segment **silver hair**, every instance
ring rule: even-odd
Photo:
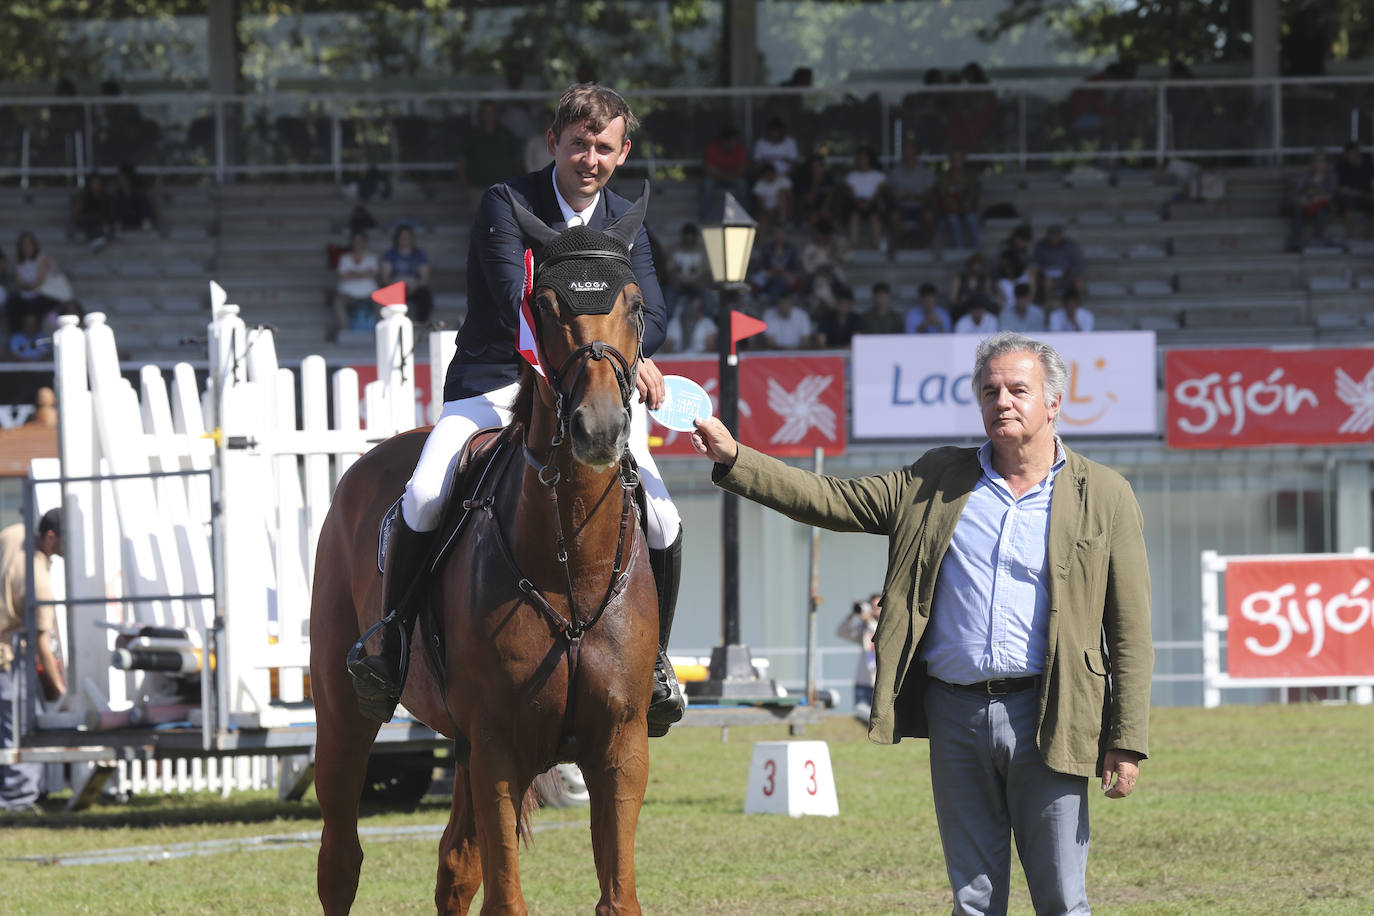
[[[983,340],[976,349],[972,385],[976,402],[980,397],[983,372],[988,362],[996,357],[1015,352],[1028,352],[1035,356],[1042,368],[1044,379],[1044,398],[1046,407],[1052,407],[1062,397],[1067,385],[1067,367],[1059,353],[1050,345],[1018,333],[1010,331],[1002,331]],[[1057,428],[1058,414],[1054,418],[1053,425]]]

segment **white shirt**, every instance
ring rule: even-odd
[[[753,158],[756,164],[761,164],[765,162],[772,162],[775,166],[779,175],[786,175],[794,164],[800,160],[799,150],[795,139],[789,136],[784,136],[782,140],[775,142],[769,140],[765,137],[759,137],[755,142],[753,152]]]
[[[998,317],[990,311],[986,311],[981,322],[976,321],[971,312],[964,315],[955,323],[954,333],[963,334],[980,334],[987,335],[999,331]]]
[[[564,221],[570,229],[575,226],[588,225],[600,198],[600,191],[593,197],[591,203],[584,209],[580,211],[574,209],[564,198],[557,184],[555,171],[550,173],[555,195]]]
[[[689,340],[683,342],[681,315],[681,309],[668,324],[665,333],[665,339],[674,353],[707,353],[707,339],[716,333],[716,322],[708,316],[701,316],[692,327]]]
[[[870,170],[866,171],[851,171],[845,177],[846,182],[852,190],[855,197],[861,200],[870,200],[874,198],[886,179],[884,173],[878,170]]]
[[[782,191],[792,189],[792,183],[789,178],[784,175],[776,175],[772,181],[767,181],[760,179],[755,182],[752,190],[767,209],[776,209]]]
[[[339,257],[337,270],[339,275],[338,292],[351,299],[367,299],[377,288],[375,278],[378,272],[378,258],[368,251],[359,259],[355,260],[351,251],[346,251]],[[367,276],[359,278],[343,279],[345,272],[351,273],[366,272]]]
[[[810,316],[802,310],[794,306],[785,318],[777,307],[771,307],[763,313],[762,319],[767,325],[766,333],[777,347],[787,349],[801,348],[804,340],[812,331],[812,322]]]
[[[1075,311],[1074,317],[1077,323],[1077,328],[1067,315],[1067,310],[1061,307],[1050,313],[1048,321],[1048,331],[1053,332],[1072,332],[1076,331],[1089,332],[1093,330],[1094,320],[1092,312],[1080,306]]]

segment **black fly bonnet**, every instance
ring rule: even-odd
[[[609,314],[626,284],[636,282],[627,245],[609,233],[587,227],[576,227],[563,231],[542,250],[535,276],[535,289],[549,289],[554,293],[561,307],[577,314]]]

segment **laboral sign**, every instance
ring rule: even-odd
[[[1374,348],[1334,348],[1291,350],[1268,348],[1239,348],[1202,350],[1171,350],[1165,355],[1166,441],[1172,448],[1200,448],[1284,444],[1319,445],[1369,443],[1374,422]]]
[[[1232,678],[1374,676],[1374,622],[1371,605],[1374,600],[1374,557],[1345,555],[1334,557],[1228,560],[1225,576],[1227,619],[1227,673]]]
[[[861,335],[854,338],[852,353],[853,381],[853,434],[855,438],[919,438],[982,437],[984,432],[970,377],[979,335]],[[1155,336],[1152,332],[1104,332],[1041,335],[1037,338],[1051,344],[1065,360],[1069,374],[1060,415],[1059,431],[1065,435],[1154,434],[1157,430],[1156,407]]]
[[[818,446],[831,455],[842,453],[845,447],[845,360],[841,357],[789,353],[785,355],[743,354],[739,366],[740,398],[739,402],[740,440],[770,455],[785,457],[811,456]],[[686,376],[703,386],[717,406],[719,361],[715,358],[664,357],[653,360],[662,373]],[[656,457],[695,455],[688,434],[675,432],[651,423],[651,446]]]

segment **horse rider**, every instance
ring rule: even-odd
[[[457,337],[457,351],[446,373],[443,408],[405,490],[388,549],[384,614],[393,613],[393,621],[382,628],[380,654],[363,656],[350,668],[362,713],[383,722],[389,719],[400,696],[402,626],[408,634],[418,612],[418,601],[403,602],[413,580],[422,573],[447,500],[453,467],[469,438],[479,429],[509,424],[522,369],[517,350],[517,316],[525,281],[524,251],[535,246],[519,227],[510,202],[497,184],[484,193],[471,231],[467,265],[467,313]],[[625,100],[610,88],[584,82],[570,87],[561,97],[545,142],[554,161],[544,168],[504,182],[514,200],[555,229],[583,225],[596,229],[620,217],[632,203],[604,187],[631,150],[630,136],[638,122]],[[659,598],[659,648],[648,720],[650,736],[660,736],[683,715],[685,703],[666,653],[679,586],[682,542],[680,518],[649,451],[647,409],[658,408],[664,397],[663,377],[650,358],[664,341],[667,315],[645,228],[641,226],[631,252],[634,274],[643,294],[644,330],[636,381],[639,397],[632,407],[630,446],[646,496],[648,548]]]

